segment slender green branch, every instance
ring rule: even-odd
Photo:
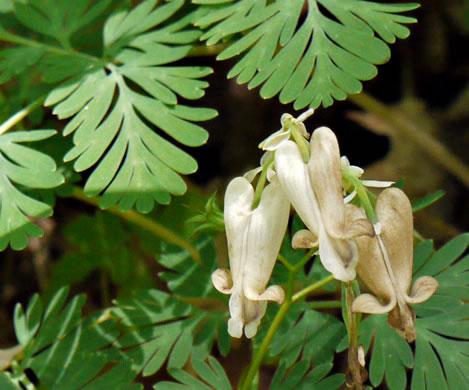
[[[295,272],[299,272],[304,266],[311,258],[311,257],[317,252],[318,248],[311,248],[298,263],[294,266],[294,270]]]
[[[279,253],[277,257],[278,260],[286,267],[288,271],[294,271],[295,269],[295,268],[284,256]]]
[[[255,355],[253,361],[250,366],[247,374],[242,385],[241,390],[248,390],[251,388],[251,384],[257,372],[271,342],[292,304],[300,298],[312,291],[321,287],[334,279],[332,275],[302,290],[298,293],[292,296],[292,289],[295,275],[297,271],[289,273],[289,278],[286,298],[276,315],[259,349]]]
[[[262,168],[262,172],[257,183],[254,196],[253,205],[253,209],[255,208],[259,205],[263,189],[264,189],[267,179],[267,177],[268,171],[270,167],[274,162],[274,156],[272,156]]]
[[[292,303],[291,298],[287,296],[285,301],[280,308],[271,325],[265,337],[250,366],[247,374],[243,383],[241,390],[250,390],[252,382],[256,373],[257,372],[271,342],[280,325],[287,313]]]
[[[362,182],[358,178],[347,172],[343,172],[343,175],[346,180],[353,185],[357,193],[357,195],[361,201],[364,208],[367,216],[372,223],[376,223],[377,219],[376,214],[370,199],[369,192]]]
[[[107,211],[137,225],[153,234],[157,237],[163,240],[183,248],[188,251],[193,260],[199,263],[201,262],[200,254],[196,247],[186,240],[178,235],[157,222],[143,215],[133,211],[122,211],[116,206],[106,209]],[[72,195],[76,199],[99,208],[99,203],[97,197],[87,197],[80,188],[76,187]]]
[[[349,100],[368,112],[372,113],[385,120],[392,126],[395,131],[401,134],[423,150],[437,163],[446,169],[458,178],[469,188],[469,167],[429,133],[421,129],[413,123],[408,120],[404,115],[398,115],[395,111],[388,108],[387,106],[366,93],[363,92],[357,95],[350,95]]]
[[[97,63],[104,64],[103,60],[99,58],[77,51],[71,48],[69,49],[65,49],[58,47],[46,44],[33,40],[14,34],[8,32],[4,30],[0,32],[0,41],[2,41],[16,44],[31,47],[41,48],[51,53],[62,55],[71,56],[75,56],[85,58],[89,60]]]
[[[46,97],[46,95],[40,97],[31,103],[27,106],[16,113],[12,116],[0,126],[0,135],[3,134],[12,128],[18,123],[32,112],[42,105]]]
[[[298,293],[294,294],[292,298],[292,302],[295,302],[315,290],[334,280],[333,274],[299,291]]]

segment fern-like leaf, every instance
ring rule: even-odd
[[[0,250],[5,249],[10,244],[13,249],[18,250],[25,248],[28,242],[28,236],[39,237],[44,232],[27,217],[43,218],[52,215],[52,210],[50,206],[30,197],[21,191],[20,186],[31,188],[52,188],[60,185],[64,180],[63,176],[56,170],[56,165],[53,159],[47,155],[20,144],[44,140],[55,134],[55,130],[37,130],[33,131],[23,131],[0,135]]]
[[[192,14],[171,24],[164,24],[185,2],[178,0],[159,6],[157,0],[146,0],[131,11],[118,12],[109,18],[104,28],[105,53],[115,56],[113,63],[109,62],[104,65],[90,61],[85,74],[81,74],[52,91],[46,101],[46,105],[55,105],[54,112],[61,119],[73,117],[64,129],[64,136],[74,132],[74,146],[65,157],[65,161],[76,160],[74,167],[79,172],[97,165],[86,183],[85,192],[89,197],[104,192],[101,201],[101,207],[109,207],[117,203],[121,209],[127,210],[135,206],[139,212],[150,212],[155,202],[169,204],[172,195],[182,195],[186,190],[186,185],[180,175],[194,173],[198,165],[192,157],[167,140],[168,136],[186,146],[199,146],[206,142],[208,134],[205,130],[190,122],[209,120],[217,114],[214,110],[186,106],[178,104],[178,96],[187,99],[199,99],[204,93],[203,89],[209,84],[198,79],[212,72],[208,67],[178,67],[168,65],[185,57],[192,47],[188,44],[200,35],[198,31],[185,28],[191,23]],[[153,124],[166,134],[162,136],[154,131]]]
[[[135,387],[131,383],[137,374],[126,362],[119,362],[119,376],[104,369],[107,364],[113,362],[107,353],[100,351],[110,346],[119,334],[115,324],[106,313],[93,315],[83,320],[81,311],[85,301],[85,296],[76,296],[70,303],[65,304],[68,294],[68,288],[62,288],[52,298],[45,309],[41,300],[37,294],[31,299],[25,312],[21,305],[16,305],[14,319],[15,331],[23,353],[19,354],[20,360],[11,365],[13,371],[9,376],[13,383],[20,383],[27,389],[34,389],[28,381],[25,370],[32,370],[39,383],[39,388],[46,388],[52,390],[89,390],[111,388],[130,390],[141,389],[139,386]],[[0,378],[0,383],[7,380]]]
[[[244,33],[239,38],[235,38],[229,47],[219,55],[218,59],[223,60],[245,53],[243,57],[228,74],[229,78],[237,76],[238,83],[249,83],[249,89],[262,85],[260,93],[263,98],[270,98],[278,94],[282,103],[295,102],[295,108],[300,109],[309,106],[315,108],[321,104],[326,107],[332,104],[334,100],[344,100],[348,94],[358,94],[362,88],[361,81],[373,78],[377,72],[375,65],[386,62],[391,55],[387,43],[393,43],[398,38],[403,39],[409,35],[409,31],[403,24],[416,22],[414,18],[402,16],[397,13],[415,9],[419,4],[387,4],[358,0],[308,0],[308,9],[305,20],[300,23],[304,0],[277,0],[273,2],[252,0],[228,1],[193,0],[194,4],[221,4],[207,12],[195,22],[204,29],[210,27],[202,37],[210,45],[238,33]]]
[[[172,377],[179,381],[179,383],[165,381],[157,383],[154,388],[156,390],[184,390],[188,389],[197,390],[231,390],[232,387],[226,373],[220,363],[216,359],[209,355],[207,362],[195,360],[191,362],[195,372],[200,379],[180,369],[170,369],[169,372]]]

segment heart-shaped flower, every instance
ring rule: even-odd
[[[259,324],[266,311],[267,301],[283,302],[285,295],[283,289],[279,286],[266,287],[269,280],[288,224],[290,205],[277,180],[265,187],[258,207],[253,210],[254,190],[250,182],[245,177],[238,177],[230,182],[225,193],[225,206],[224,215],[230,264],[230,270],[224,269],[219,269],[212,274],[212,281],[217,290],[225,294],[231,294],[229,305],[231,317],[228,322],[228,332],[233,337],[241,337],[243,330],[247,338],[255,336]]]

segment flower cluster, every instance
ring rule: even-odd
[[[416,280],[410,292],[413,262],[413,232],[412,209],[407,196],[398,188],[385,188],[378,197],[374,208],[364,186],[389,187],[393,182],[361,181],[362,169],[351,165],[345,157],[341,157],[336,136],[328,127],[317,128],[310,137],[302,122],[312,113],[312,109],[296,119],[289,115],[282,116],[282,128],[259,145],[267,151],[262,160],[261,167],[231,181],[226,191],[224,216],[231,270],[219,269],[212,276],[213,283],[220,292],[231,295],[229,305],[231,317],[228,323],[228,333],[234,337],[241,337],[244,331],[247,338],[254,337],[268,301],[284,302],[284,292],[280,286],[267,287],[287,226],[291,204],[308,229],[298,231],[292,238],[292,248],[318,248],[320,260],[326,269],[338,280],[345,282],[354,280],[357,274],[372,293],[360,294],[351,305],[354,312],[382,314],[389,313],[388,322],[408,341],[415,341],[414,314],[408,305],[425,301],[438,289],[438,282],[430,277],[422,277]],[[263,190],[259,202],[255,198],[256,192],[250,182],[261,171],[270,182]],[[260,178],[257,186],[265,184]],[[357,195],[359,200],[350,203]]]

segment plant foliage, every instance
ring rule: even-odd
[[[411,33],[403,24],[417,22],[414,18],[397,14],[418,8],[417,3],[401,4],[386,4],[357,0],[308,0],[308,9],[303,21],[302,16],[304,0],[279,0],[272,2],[251,0],[231,1],[192,0],[209,6],[205,14],[197,20],[197,24],[205,29],[210,26],[201,38],[211,45],[234,35],[233,42],[216,58],[223,60],[245,53],[227,76],[237,78],[238,83],[248,83],[249,88],[255,88],[263,84],[260,93],[263,98],[270,98],[278,94],[282,103],[295,102],[295,108],[300,109],[309,106],[315,108],[322,104],[326,108],[335,100],[344,100],[348,94],[357,94],[363,89],[361,81],[373,78],[377,72],[376,65],[389,61],[390,53],[387,43],[394,43],[397,38],[404,39]]]
[[[416,324],[417,338],[414,356],[410,347],[388,324],[384,316],[371,315],[362,322],[360,341],[368,351],[373,343],[370,360],[370,380],[373,386],[377,386],[385,379],[390,390],[403,390],[407,388],[407,379],[406,368],[412,368],[411,390],[438,389],[454,390],[469,387],[469,360],[467,356],[469,349],[469,337],[466,330],[469,325],[468,321],[469,305],[467,304],[469,288],[469,256],[458,258],[469,246],[469,234],[464,234],[453,239],[440,249],[435,252],[431,241],[425,241],[415,248],[414,279],[424,274],[434,276],[440,284],[440,290],[428,301],[415,307],[417,318]]]
[[[33,131],[20,131],[13,133],[0,135],[0,250],[5,249],[10,243],[12,248],[17,250],[24,249],[28,242],[27,236],[40,237],[44,232],[27,217],[43,218],[52,215],[52,208],[48,205],[31,197],[24,193],[24,188],[53,188],[63,183],[64,177],[57,171],[55,161],[47,155],[23,145],[25,143],[41,141],[50,137],[57,133],[53,130],[37,130]]]

